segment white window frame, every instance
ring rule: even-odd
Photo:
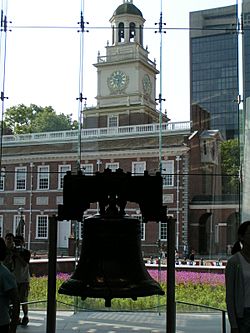
[[[108,167],[112,172],[116,172],[116,171],[119,167],[119,162],[112,162],[114,163],[108,162],[110,163],[106,163],[105,166],[106,170]]]
[[[159,222],[159,239],[162,241],[167,241],[167,222]]]
[[[140,225],[141,229],[141,241],[145,241],[146,239],[146,223],[143,222],[142,221]]]
[[[135,161],[137,162],[132,162],[132,175],[139,176],[137,175],[142,175],[143,177],[144,173],[145,169],[146,171],[146,162],[144,161]]]
[[[19,213],[18,215],[14,215],[13,226],[13,232],[14,236],[16,235],[16,231],[21,218],[21,216]],[[25,215],[22,215],[22,216],[24,223],[23,229],[21,233],[22,236],[25,237]]]
[[[219,224],[217,224],[215,225],[214,240],[217,245],[219,243],[220,229]]]
[[[166,187],[173,187],[174,185],[174,160],[169,160],[165,161],[162,161],[162,168],[163,186]]]
[[[107,127],[110,128],[117,128],[119,125],[119,119],[117,115],[109,115],[107,119]]]
[[[145,241],[146,239],[145,227],[146,223],[142,222],[142,215],[140,214],[132,214],[131,217],[139,220],[140,222],[141,239],[141,241]]]
[[[49,182],[50,178],[49,171],[49,165],[40,165],[42,166],[38,166],[37,181],[37,189],[40,190],[48,190],[50,185]],[[41,182],[45,182],[46,180],[46,186],[41,186]],[[45,170],[43,172],[43,169],[47,169]]]
[[[78,239],[81,240],[83,239],[83,226],[84,220],[83,218],[83,222],[76,221],[77,224],[78,222]]]
[[[92,163],[89,163],[85,164],[81,164],[81,169],[83,174],[89,175],[93,175],[94,165]]]
[[[48,219],[48,215],[37,215],[36,218],[36,239],[48,239],[48,224],[49,220]],[[40,230],[38,229],[43,228],[44,230],[43,234],[45,235],[43,236],[39,236]],[[44,225],[39,225],[40,223],[44,223]]]
[[[16,167],[15,170],[15,190],[18,191],[22,191],[26,190],[27,180],[27,167],[23,167],[24,166],[20,167]]]
[[[85,215],[84,213],[83,220],[82,222],[77,222],[78,224],[79,240],[82,240],[84,236],[84,232],[83,230],[84,226],[84,222],[86,218],[90,217],[91,216],[87,214]]]
[[[4,191],[5,185],[5,178],[6,174],[5,172],[5,168],[2,168],[0,176],[0,191]]]
[[[3,215],[0,215],[0,237],[3,237]]]
[[[58,189],[63,189],[63,184],[64,176],[66,175],[67,171],[71,171],[71,166],[70,164],[67,164],[63,165],[59,165],[58,168],[59,171],[58,176]]]

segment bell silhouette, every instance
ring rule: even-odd
[[[83,299],[89,298],[101,298],[105,299],[105,306],[110,307],[112,298],[130,298],[134,300],[138,297],[142,297],[156,295],[164,295],[164,292],[158,282],[152,279],[145,266],[141,252],[141,241],[140,220],[120,215],[113,212],[109,215],[97,215],[85,219],[83,223],[83,236],[81,253],[79,262],[74,273],[68,280],[63,283],[59,289],[58,293],[74,296],[79,296]]]

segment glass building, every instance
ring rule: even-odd
[[[211,129],[219,129],[224,139],[231,139],[238,136],[238,108],[237,97],[239,93],[238,72],[238,53],[237,6],[235,5],[230,6],[205,10],[190,12],[190,58],[191,106],[198,105],[210,113],[210,119]]]
[[[244,0],[243,3],[243,9],[242,14],[243,20],[243,26],[244,32],[242,35],[244,57],[243,58],[243,92],[244,100],[246,100],[249,96],[250,98],[250,0]]]

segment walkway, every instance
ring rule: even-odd
[[[57,317],[56,332],[59,333],[166,333],[166,318],[165,314],[152,313],[122,312],[80,312],[75,314],[71,311],[57,311]],[[177,314],[177,326],[176,333],[221,333],[221,315],[217,313],[187,313]],[[44,311],[30,311],[30,322],[27,327],[18,326],[17,333],[50,333],[46,331],[46,315]],[[227,321],[227,332],[230,332],[229,327]]]

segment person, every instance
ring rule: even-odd
[[[192,250],[189,256],[190,261],[192,261],[193,262],[195,258],[195,252],[192,248]]]
[[[231,333],[250,333],[250,260],[250,221],[245,221],[238,227],[238,239],[232,248],[232,256],[228,260],[225,272],[226,294],[226,301],[228,316],[231,328]]]
[[[177,249],[175,247],[175,261],[178,262],[179,258],[179,253]]]
[[[15,249],[13,258],[14,260],[14,274],[16,279],[18,290],[19,298],[21,305],[23,313],[23,319],[19,318],[19,323],[24,326],[28,325],[29,320],[28,315],[28,298],[30,287],[30,279],[29,264],[31,255],[29,250],[25,249],[25,241],[23,235],[17,235],[14,239],[15,245]]]
[[[20,307],[19,306],[17,286],[14,276],[3,263],[6,255],[7,248],[4,239],[0,237],[0,310],[1,308],[0,315],[0,333],[15,333],[16,331],[17,324],[19,317],[19,311]],[[10,303],[12,305],[11,318],[10,315]]]
[[[15,235],[11,233],[7,233],[5,236],[6,252],[6,256],[3,262],[5,266],[9,269],[10,272],[13,272],[14,270],[14,257],[13,259],[15,249],[14,236]]]
[[[184,242],[183,249],[183,255],[186,260],[188,253],[188,247],[186,242]]]

